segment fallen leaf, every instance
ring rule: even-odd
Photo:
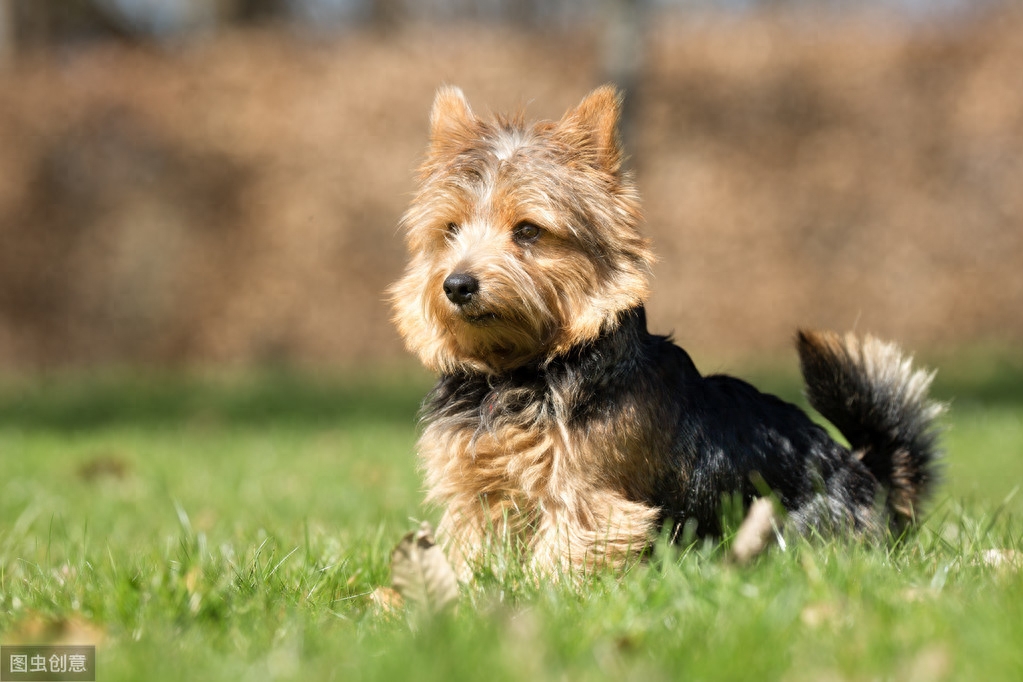
[[[737,533],[731,548],[730,555],[732,561],[741,565],[746,564],[766,550],[777,538],[778,529],[780,525],[780,517],[773,501],[768,498],[757,498],[751,505]]]
[[[80,465],[77,470],[77,476],[86,481],[93,482],[103,478],[122,479],[126,476],[130,468],[128,463],[124,457],[116,453],[99,453]]]
[[[388,587],[377,587],[370,595],[370,599],[379,613],[392,614],[399,610],[404,605],[404,598],[395,590]]]
[[[423,522],[418,530],[406,534],[391,553],[392,586],[405,600],[421,607],[432,613],[440,612],[456,601],[458,597],[458,586],[455,574],[443,552],[433,539],[433,530],[429,523]]]
[[[38,614],[30,614],[17,623],[13,628],[4,634],[5,644],[46,645],[96,645],[102,643],[106,635],[105,631],[98,625],[78,615],[63,617],[45,616]]]

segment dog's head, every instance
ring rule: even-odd
[[[648,241],[639,233],[639,201],[631,176],[621,170],[622,154],[617,131],[621,99],[612,87],[597,88],[558,122],[544,121],[527,126],[521,116],[483,119],[474,114],[459,88],[440,88],[432,109],[430,144],[420,171],[418,194],[403,218],[410,261],[402,278],[390,288],[397,325],[408,347],[431,369],[447,373],[463,367],[498,374],[530,362],[543,362],[592,339],[616,323],[617,313],[640,304],[647,295],[647,274],[652,257]]]

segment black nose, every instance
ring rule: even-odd
[[[448,299],[453,303],[460,306],[464,305],[470,302],[480,287],[477,279],[471,275],[463,273],[455,273],[448,276],[443,283],[443,288]]]

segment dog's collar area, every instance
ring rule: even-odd
[[[506,387],[516,387],[555,384],[570,374],[586,383],[606,382],[609,371],[615,367],[633,363],[637,349],[642,347],[641,340],[648,335],[645,309],[642,304],[618,313],[615,323],[593,340],[574,347],[565,352],[550,358],[536,359],[504,372],[493,374],[471,369],[441,375],[441,382],[453,380],[460,382],[480,382],[496,390]]]

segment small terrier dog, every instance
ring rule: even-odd
[[[668,338],[647,332],[644,308],[653,253],[641,232],[639,200],[631,175],[623,170],[618,125],[621,99],[611,85],[594,90],[560,120],[527,125],[522,116],[475,116],[459,88],[441,87],[432,108],[429,148],[419,172],[419,191],[403,219],[410,260],[403,277],[390,288],[396,324],[409,349],[441,377],[424,403],[418,448],[428,485],[428,500],[445,506],[437,536],[465,576],[496,543],[512,540],[539,572],[585,571],[604,564],[618,565],[646,548],[664,524],[685,525],[701,536],[721,533],[723,500],[773,494],[787,512],[787,526],[803,533],[880,535],[911,522],[935,480],[937,433],[934,422],[943,408],[926,397],[933,373],[916,370],[893,344],[824,332],[798,332],[797,344],[809,402],[847,437],[852,449],[839,444],[798,408],[729,376],[701,376],[687,353]]]

